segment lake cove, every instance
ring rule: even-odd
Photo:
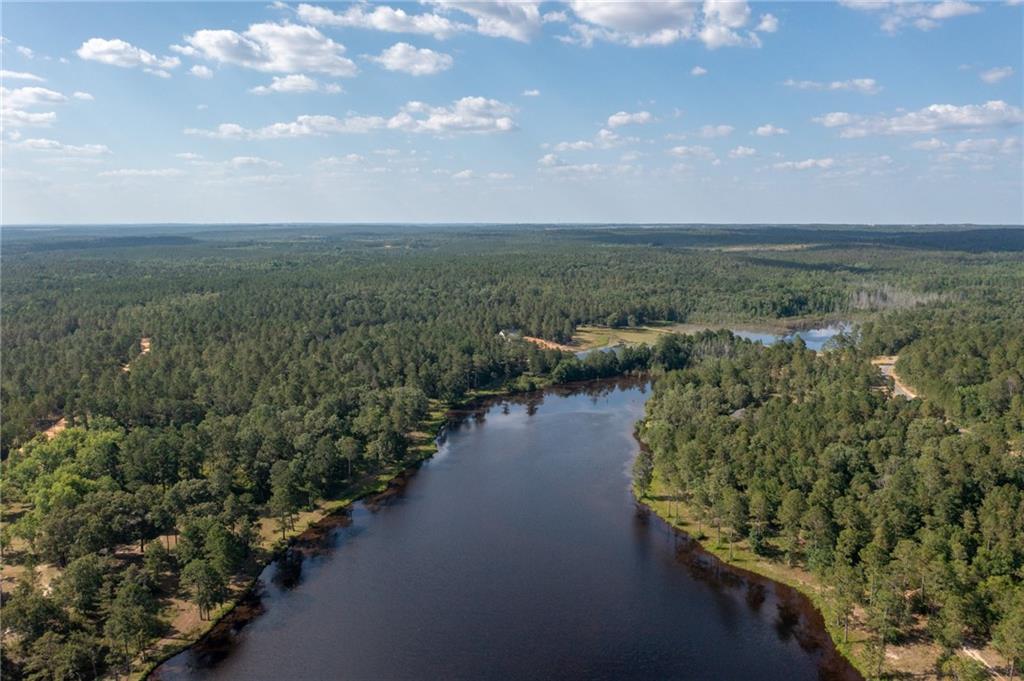
[[[437,455],[382,496],[359,503],[322,533],[319,548],[297,551],[265,568],[260,596],[245,606],[254,617],[246,626],[230,625],[159,667],[158,679],[607,679],[859,679],[856,673],[834,650],[808,600],[791,589],[723,565],[633,500],[628,472],[638,446],[632,434],[650,391],[647,382],[622,380],[492,401],[456,417]]]
[[[581,349],[575,353],[580,359],[595,351],[608,351],[639,343],[654,344],[660,335],[670,333],[693,334],[708,330],[727,329],[736,336],[766,345],[770,345],[780,342],[792,342],[800,338],[810,350],[821,351],[829,340],[851,329],[852,325],[844,322],[795,330],[780,328],[706,325],[698,324],[669,324],[648,326],[615,328],[591,326],[581,326],[573,340]]]

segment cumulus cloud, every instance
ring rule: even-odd
[[[824,126],[841,128],[840,135],[845,138],[864,137],[870,135],[925,134],[953,130],[979,130],[1014,126],[1024,123],[1024,110],[1000,100],[993,100],[981,105],[967,105],[935,104],[916,111],[890,116],[862,116],[841,112],[832,112],[811,120]]]
[[[301,3],[295,10],[300,19],[313,25],[361,28],[388,32],[430,35],[439,40],[444,40],[469,27],[434,13],[410,14],[402,9],[379,5],[354,4],[339,12],[327,8]]]
[[[529,97],[537,97],[541,94],[540,90],[536,89],[529,89],[522,92],[522,96]]]
[[[729,151],[729,157],[735,159],[749,157],[756,155],[756,149],[740,145]]]
[[[180,65],[180,59],[172,56],[160,57],[120,39],[91,38],[83,43],[75,53],[83,60],[94,61],[123,68],[140,68],[147,72],[160,77],[170,77],[168,69],[173,69]]]
[[[435,74],[451,68],[453,64],[453,59],[450,55],[425,48],[417,48],[407,43],[399,42],[384,50],[379,56],[369,59],[390,71],[398,71],[417,76]]]
[[[832,168],[836,163],[833,158],[811,158],[800,161],[786,161],[773,164],[773,168],[781,170],[798,170],[827,169]]]
[[[758,127],[752,132],[758,136],[765,137],[783,135],[788,134],[788,130],[784,128],[776,126],[770,123],[767,123]]]
[[[779,23],[777,18],[771,14],[763,14],[759,23],[755,30],[759,32],[772,33],[776,32],[778,29]]]
[[[45,82],[45,79],[32,73],[14,71],[3,69],[0,72],[0,80],[20,80],[36,82]]]
[[[467,180],[472,179],[475,175],[474,171],[467,169],[460,171],[456,172],[451,175],[452,179],[459,180]]]
[[[611,128],[615,128],[627,125],[635,124],[640,125],[650,123],[653,119],[652,115],[647,111],[643,111],[632,113],[620,111],[611,115],[607,120],[607,125]]]
[[[316,80],[302,74],[291,74],[286,76],[275,76],[269,85],[253,87],[249,91],[254,94],[263,95],[275,93],[300,93],[323,92],[334,94],[342,92],[342,88],[336,84],[323,84]]]
[[[74,145],[65,144],[56,140],[44,138],[29,138],[18,142],[12,146],[33,151],[52,152],[74,156],[98,156],[109,154],[110,150],[107,146],[98,144]]]
[[[202,65],[193,65],[189,71],[190,74],[201,79],[211,79],[214,74],[213,70],[206,66]]]
[[[555,12],[542,17],[538,2],[516,2],[505,0],[493,0],[488,2],[453,0],[426,0],[425,4],[433,5],[436,10],[411,15],[403,9],[382,5],[356,4],[339,11],[304,3],[294,9],[298,17],[309,24],[359,28],[389,32],[430,35],[439,40],[447,39],[460,32],[473,32],[492,37],[500,37],[527,42],[539,32],[542,22],[558,20]]]
[[[539,8],[539,2],[533,2],[514,0],[491,0],[484,2],[477,0],[426,0],[431,4],[448,11],[453,10],[467,15],[475,21],[474,30],[482,35],[505,38],[527,43],[539,32],[543,21]]]
[[[506,132],[515,129],[512,107],[497,100],[480,97],[464,97],[447,106],[433,106],[417,101],[408,102],[395,114],[389,118],[378,116],[349,116],[342,118],[326,115],[300,115],[293,121],[276,123],[259,128],[246,128],[236,123],[223,123],[213,129],[187,128],[185,134],[221,139],[271,139],[338,134],[357,134],[380,130],[393,130],[405,132],[434,134],[442,136],[463,133],[479,133]]]
[[[67,97],[63,94],[50,89],[38,86],[27,86],[22,88],[9,89],[5,87],[0,87],[0,119],[4,128],[30,127],[34,126],[43,127],[51,125],[58,118],[55,111],[27,111],[29,109],[67,102]]]
[[[120,169],[101,172],[97,176],[107,178],[174,178],[183,176],[187,173],[179,169],[171,168],[164,168],[160,169]]]
[[[699,135],[704,138],[715,138],[728,136],[734,131],[734,127],[729,125],[719,124],[721,125],[706,125],[701,127],[699,131]]]
[[[727,46],[760,46],[759,33],[772,33],[778,29],[778,20],[771,14],[762,15],[755,26],[747,28],[752,18],[752,13],[747,3],[740,0],[706,0],[702,5],[684,0],[665,0],[655,3],[630,3],[613,0],[573,0],[570,5],[574,15],[579,21],[570,25],[571,35],[561,37],[564,41],[587,46],[598,40],[636,47],[666,45],[685,40],[701,40],[709,50]]]
[[[709,147],[697,145],[693,146],[687,146],[683,145],[669,148],[668,153],[674,156],[682,158],[691,158],[714,161],[718,159]]]
[[[919,30],[928,31],[938,27],[943,20],[977,13],[982,10],[978,5],[964,0],[943,0],[939,2],[907,2],[900,0],[839,0],[842,5],[852,9],[876,14],[880,17],[882,30],[891,35],[897,34],[909,25]]]
[[[290,73],[311,72],[343,77],[356,75],[358,69],[353,61],[344,56],[346,49],[311,26],[267,22],[250,25],[243,33],[228,29],[203,29],[185,37],[186,46],[174,45],[171,49],[188,56],[204,58],[218,63],[234,65],[265,72]]]
[[[801,80],[787,79],[783,84],[788,87],[805,90],[834,91],[849,91],[872,95],[879,93],[882,89],[874,78],[857,78],[846,80],[826,82],[808,80]]]
[[[1014,69],[1009,66],[1004,66],[1002,67],[997,67],[981,72],[979,76],[981,80],[989,84],[995,84],[1010,76],[1014,73]]]
[[[708,73],[707,69],[700,66],[695,66],[691,69],[690,74],[694,76],[702,76]]]
[[[921,150],[932,151],[944,148],[949,145],[935,137],[929,139],[916,141],[910,145],[914,149]]]

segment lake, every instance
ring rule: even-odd
[[[817,327],[794,331],[784,334],[749,328],[737,327],[727,329],[736,336],[765,345],[771,345],[781,342],[792,342],[799,338],[804,342],[807,348],[817,352],[821,351],[830,340],[841,333],[845,333],[851,330],[852,324],[844,322],[821,327]],[[574,353],[576,357],[582,359],[594,352],[613,352],[620,353],[625,346],[620,343],[578,351]],[[696,324],[689,333],[702,329]]]
[[[810,680],[859,678],[822,638],[819,616],[793,590],[722,566],[695,543],[672,530],[631,498],[629,470],[638,446],[631,432],[649,394],[648,384],[637,380],[594,383],[579,390],[563,390],[492,402],[454,422],[436,456],[382,498],[357,504],[325,534],[326,550],[270,565],[262,574],[261,614],[238,632],[182,653],[159,668],[159,679],[708,679]]]

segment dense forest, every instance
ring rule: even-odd
[[[881,645],[898,637],[913,613],[928,614],[930,634],[950,648],[966,637],[983,637],[1019,660],[1024,602],[1024,480],[1020,453],[1024,428],[1024,270],[1021,229],[718,228],[310,227],[7,229],[3,235],[2,491],[4,508],[3,673],[7,678],[76,679],[138,669],[166,628],[171,602],[187,600],[208,618],[255,567],[267,518],[284,537],[301,511],[411,457],[412,436],[431,414],[485,389],[519,389],[638,371],[659,374],[644,433],[652,452],[650,478],[664,481],[715,524],[821,574],[849,604],[868,607]],[[519,333],[567,343],[579,325],[638,326],[654,322],[807,324],[824,320],[856,321],[854,330],[821,356],[793,343],[766,349],[723,332],[660,337],[657,344],[583,357],[526,343]],[[898,369],[927,399],[907,403],[886,398],[883,379],[868,360],[874,354],[899,354]]]

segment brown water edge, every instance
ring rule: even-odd
[[[724,561],[705,549],[698,540],[666,521],[645,503],[637,500],[637,522],[647,525],[654,524],[675,539],[675,557],[678,563],[686,568],[693,579],[720,589],[744,589],[746,603],[756,611],[765,601],[768,588],[773,591],[778,602],[777,631],[782,638],[792,637],[806,652],[819,655],[819,677],[826,681],[865,681],[863,676],[837,648],[827,629],[822,615],[806,595],[794,588],[757,573]]]

